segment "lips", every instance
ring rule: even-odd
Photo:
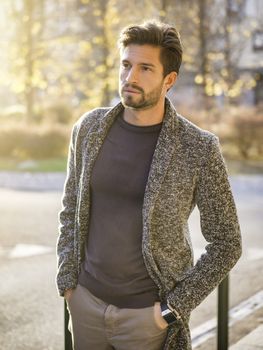
[[[138,94],[141,92],[137,90],[128,89],[124,89],[123,91],[129,93],[133,93]]]
[[[123,84],[122,91],[124,92],[132,94],[139,94],[143,93],[143,90],[140,88],[132,84],[125,84],[124,86]]]

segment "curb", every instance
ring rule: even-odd
[[[263,324],[259,326],[254,330],[235,344],[231,346],[229,350],[256,350],[263,349]]]

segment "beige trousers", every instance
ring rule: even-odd
[[[161,329],[157,324],[154,317],[154,310],[153,306],[144,308],[136,309],[119,308],[113,305],[104,302],[93,295],[84,286],[78,285],[67,303],[70,315],[69,328],[71,332],[74,350],[162,350],[167,333],[167,329]]]

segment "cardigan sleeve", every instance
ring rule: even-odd
[[[221,281],[228,273],[235,264],[241,255],[241,235],[235,205],[230,186],[224,160],[221,153],[218,138],[213,135],[208,142],[208,147],[205,160],[200,169],[200,175],[196,190],[196,202],[200,213],[201,229],[202,233],[208,244],[206,247],[206,253],[202,254],[195,266],[188,270],[168,296],[167,300],[170,304],[183,318],[188,316],[191,311],[205,299],[208,295]]]
[[[77,275],[76,259],[74,259],[74,240],[75,220],[75,216],[77,197],[76,170],[75,161],[75,146],[77,130],[77,125],[73,126],[69,147],[67,167],[67,174],[64,186],[64,190],[62,196],[62,208],[59,214],[59,234],[57,242],[57,261],[58,267],[56,279],[58,291],[61,296],[63,296],[65,290],[76,287]]]

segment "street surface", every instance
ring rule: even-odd
[[[60,201],[65,174],[39,174],[34,175],[26,174],[15,174],[7,173],[0,173],[0,273],[1,277],[0,300],[0,348],[6,350],[63,350],[63,299],[58,297],[55,285],[56,262],[55,249],[58,222],[57,215],[60,208]],[[263,240],[262,236],[263,218],[263,176],[256,175],[252,176],[237,176],[230,178],[238,210],[243,238],[243,255],[231,273],[230,282],[230,308],[237,305],[263,289]],[[191,328],[193,329],[216,316],[216,290],[192,313]],[[262,307],[244,320],[230,328],[230,343],[235,342],[250,331],[263,320],[263,312]],[[198,211],[195,210],[190,220],[190,225],[196,258],[201,254],[206,244],[200,233]],[[215,338],[200,346],[197,350],[216,350]]]

